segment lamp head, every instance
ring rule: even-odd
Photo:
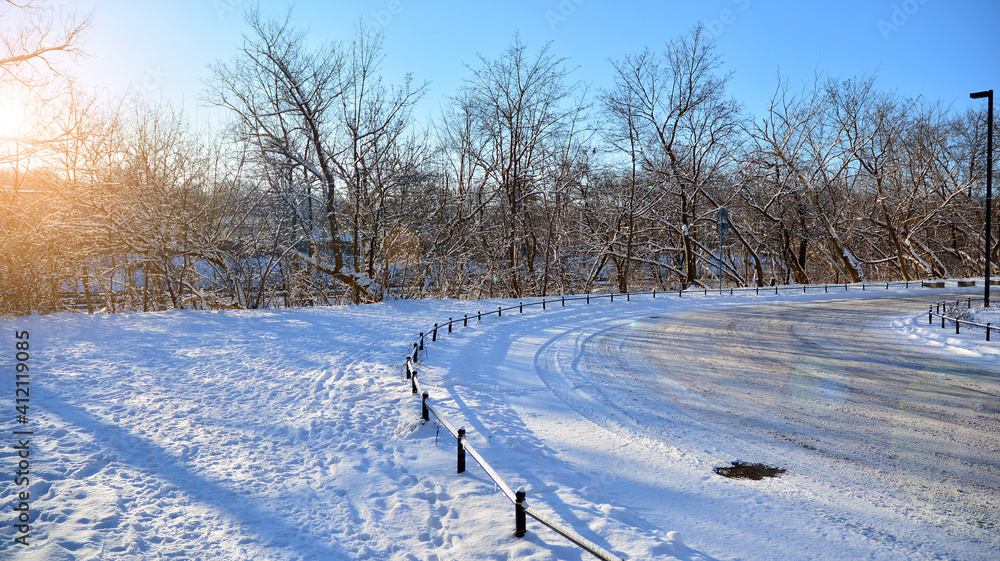
[[[970,94],[970,98],[975,99],[979,99],[993,96],[992,95],[992,90],[988,90],[986,91],[976,92]]]

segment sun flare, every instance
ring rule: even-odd
[[[0,137],[12,137],[23,136],[25,132],[24,128],[28,112],[26,103],[23,97],[19,95],[15,92],[0,90]]]

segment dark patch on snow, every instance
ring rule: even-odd
[[[734,478],[749,479],[757,481],[767,478],[777,477],[786,472],[785,469],[769,466],[762,464],[750,464],[739,462],[732,462],[732,467],[718,467],[713,470],[715,473],[728,478]]]

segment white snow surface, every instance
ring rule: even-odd
[[[470,457],[467,473],[455,474],[455,441],[437,422],[421,423],[419,402],[403,379],[404,360],[421,330],[429,333],[417,367],[434,404],[458,426],[512,488],[524,486],[530,504],[623,559],[989,559],[1000,539],[918,515],[919,507],[854,486],[822,483],[793,469],[781,477],[759,481],[726,479],[711,472],[751,451],[768,449],[695,419],[642,413],[649,396],[623,383],[615,398],[632,394],[637,408],[630,412],[594,398],[578,350],[584,342],[623,325],[703,309],[725,316],[732,306],[921,294],[933,303],[939,290],[896,289],[832,294],[632,297],[536,306],[476,320],[476,312],[494,312],[518,301],[396,301],[372,305],[306,309],[97,315],[63,314],[0,320],[0,370],[7,390],[0,425],[4,440],[0,558],[16,560],[175,559],[584,560],[593,556],[529,519],[527,537],[513,537],[514,508]],[[925,306],[885,324],[885,337],[904,347],[938,350],[981,367],[997,368],[1000,342],[985,343],[981,333],[951,334],[928,322]],[[30,331],[31,405],[28,425],[15,423],[13,381],[14,331]],[[13,430],[32,429],[30,486],[14,487]],[[30,547],[14,544],[15,494],[28,490],[31,498]],[[431,343],[428,326],[465,314],[473,318]],[[714,351],[712,337],[690,342],[707,355]],[[780,448],[764,459],[782,463]],[[650,366],[635,354],[634,368]],[[822,471],[822,456],[810,468]]]
[[[1000,307],[994,305],[987,309],[982,309],[974,313],[971,320],[980,324],[990,324],[991,326],[1000,328]]]

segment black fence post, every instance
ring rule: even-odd
[[[562,296],[561,298],[562,304],[561,304],[563,308],[565,305],[565,296]]]
[[[944,328],[945,326],[945,316],[943,315],[941,315],[941,328]]]
[[[960,325],[961,321],[956,318],[955,320],[956,334],[959,334],[960,332]]]
[[[429,421],[429,409],[427,403],[429,396],[428,392],[425,391],[422,395],[422,417],[424,421]]]
[[[412,369],[411,386],[412,395],[416,395],[418,393],[417,390],[417,371]]]
[[[435,323],[434,326],[432,333],[432,341],[436,341],[437,334],[438,324]]]
[[[845,292],[848,291],[848,284],[845,283]]]
[[[630,302],[630,293],[626,293],[627,297],[627,302]]]
[[[611,295],[610,300],[613,304],[614,300],[614,293],[612,292]]]
[[[448,333],[452,333],[452,328],[453,318],[449,317],[448,329]]]
[[[502,310],[501,306],[498,306],[498,318],[502,317]]]
[[[523,302],[522,302],[520,303],[519,304],[519,313],[523,313]]]
[[[586,303],[589,304],[590,302],[590,295],[588,291],[588,294],[586,296]]]
[[[546,309],[546,302],[543,298],[542,307],[543,305],[543,311],[547,310]]]
[[[410,379],[411,377],[411,364],[410,359],[411,358],[407,357],[405,367],[405,379]]]
[[[828,285],[824,285],[824,292],[827,293],[828,293]]]
[[[991,323],[987,323],[986,334],[986,341],[990,341],[990,335],[991,327]]]
[[[424,346],[424,333],[422,332],[420,333],[419,346],[419,350],[423,350]]]
[[[413,346],[413,362],[416,362],[418,358],[418,352],[419,350],[418,343],[414,343]]]
[[[481,311],[477,311],[477,322],[481,321]]]
[[[468,319],[468,314],[465,314],[463,320],[463,327],[467,327]]]
[[[523,504],[525,499],[525,492],[523,488],[519,488],[516,493],[515,512],[515,537],[522,538],[526,532],[526,517]]]
[[[929,324],[932,324],[933,322],[932,316],[933,312],[933,305],[930,305],[929,308],[928,316],[929,318]]]
[[[457,473],[460,474],[465,471],[465,452],[463,444],[463,439],[465,436],[465,430],[464,427],[458,430],[457,441]]]
[[[656,292],[655,288],[652,292],[652,297],[654,300],[656,296]]]

